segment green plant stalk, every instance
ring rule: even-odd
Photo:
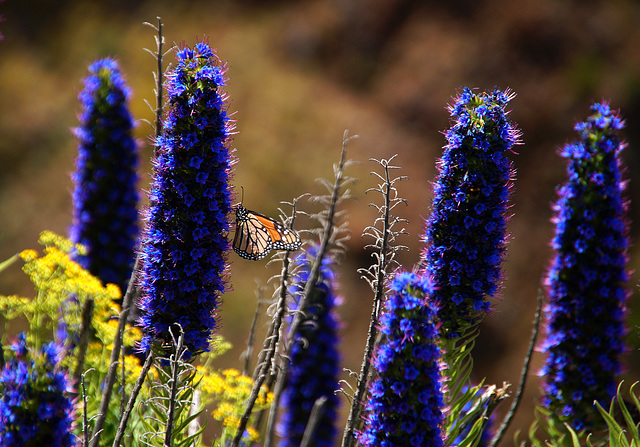
[[[92,298],[88,298],[84,304],[82,316],[82,323],[80,335],[80,339],[78,345],[78,355],[76,368],[73,377],[74,383],[79,383],[80,378],[83,373],[85,358],[88,345],[92,319],[94,308],[94,301]]]
[[[126,408],[120,420],[120,423],[114,440],[113,447],[120,447],[120,443],[124,435],[125,429],[137,398],[139,394],[147,374],[151,367],[154,356],[150,353],[146,359],[141,372],[134,386]]]
[[[137,256],[130,280],[127,289],[126,293],[123,299],[122,310],[119,317],[118,327],[114,341],[108,371],[105,382],[104,391],[95,425],[91,437],[89,447],[98,447],[101,435],[107,415],[107,411],[115,382],[116,373],[117,373],[118,360],[122,346],[123,336],[136,287],[135,284],[135,279],[140,263],[140,256]]]
[[[171,380],[171,392],[169,398],[169,403],[168,418],[166,426],[166,432],[163,447],[172,447],[173,443],[173,432],[176,409],[176,405],[178,389],[178,374],[180,369],[178,363],[179,358],[182,350],[182,344],[183,336],[179,337],[175,352],[175,356],[171,362],[172,375]]]
[[[382,209],[384,213],[383,217],[382,240],[379,253],[378,260],[376,284],[366,344],[362,363],[360,373],[358,377],[355,395],[352,400],[349,414],[345,428],[342,441],[342,447],[348,447],[352,446],[355,440],[354,433],[356,422],[359,419],[362,408],[362,401],[366,388],[366,384],[369,378],[372,354],[378,331],[377,330],[380,306],[384,293],[384,276],[386,273],[388,262],[388,250],[390,230],[391,196],[392,184],[389,171],[389,163],[384,161],[383,165],[385,174],[383,194],[385,203]]]
[[[517,391],[512,405],[499,428],[492,439],[488,447],[495,447],[501,440],[509,426],[511,421],[517,410],[522,397],[529,369],[530,362],[534,349],[539,329],[542,313],[543,296],[542,291],[540,291],[537,300],[537,305],[532,333],[528,349],[523,366]]]

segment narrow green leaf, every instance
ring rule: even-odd
[[[579,438],[577,434],[573,428],[569,425],[565,423],[565,427],[566,427],[570,434],[573,447],[581,447]]]
[[[203,413],[204,409],[190,415],[177,423],[175,426],[175,430],[177,431],[181,431],[186,430],[190,423],[194,420],[198,418]]]
[[[638,384],[640,382],[635,382],[635,383],[631,385],[629,392],[630,395],[638,411],[640,411],[640,400],[637,399],[635,388]]]
[[[637,428],[636,424],[633,419],[628,410],[623,398],[622,393],[622,388],[624,381],[621,381],[618,387],[617,394],[617,401],[626,423],[628,432],[629,432],[632,438],[632,443],[636,445],[640,445],[640,439]]]
[[[596,404],[597,408],[609,428],[609,445],[612,447],[629,447],[629,443],[624,436],[624,432],[613,416],[613,408],[608,413],[597,401]]]

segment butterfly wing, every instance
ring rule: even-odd
[[[234,251],[244,258],[251,260],[259,260],[265,257],[272,248],[271,238],[268,230],[253,218],[253,213],[239,206],[236,212],[236,230],[233,243]]]
[[[301,241],[297,233],[293,230],[286,227],[281,223],[269,217],[256,212],[247,210],[240,205],[236,210],[237,225],[233,245],[235,251],[241,256],[246,259],[257,260],[264,258],[271,249],[296,251],[301,247]]]
[[[300,249],[301,245],[301,241],[299,236],[295,230],[286,227],[281,223],[270,218],[267,218],[271,226],[264,222],[265,227],[267,228],[270,234],[272,242],[272,249],[294,251]]]

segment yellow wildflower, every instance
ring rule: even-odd
[[[82,323],[82,310],[88,300],[94,300],[94,312],[92,318],[92,325],[103,349],[105,345],[112,345],[117,329],[117,317],[120,310],[112,301],[121,297],[118,286],[111,284],[103,285],[101,281],[71,259],[71,252],[83,253],[84,248],[50,231],[43,231],[38,242],[44,246],[42,257],[37,251],[29,249],[21,252],[20,257],[24,260],[23,270],[29,277],[35,287],[36,295],[35,299],[31,299],[14,296],[0,296],[0,311],[4,317],[10,319],[24,315],[32,325],[32,330],[38,332],[46,327],[54,329],[63,323],[67,330],[78,334]],[[141,338],[139,329],[131,329],[126,331],[124,338],[124,346],[132,346]]]
[[[37,251],[32,249],[25,249],[27,250],[23,250],[20,254],[20,256],[25,262],[29,262],[34,260],[37,259],[38,255]]]

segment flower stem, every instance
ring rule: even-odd
[[[173,432],[176,409],[176,402],[178,398],[178,381],[180,369],[180,358],[183,353],[183,345],[184,337],[182,333],[182,329],[180,327],[180,334],[175,345],[175,354],[171,360],[171,387],[169,399],[168,417],[166,425],[166,430],[165,434],[164,447],[171,447],[173,444]]]
[[[537,299],[537,307],[534,319],[533,328],[529,345],[522,369],[520,379],[513,403],[499,428],[496,432],[489,445],[489,447],[495,447],[500,441],[504,435],[510,424],[512,419],[516,412],[521,400],[526,382],[530,362],[534,349],[539,329],[542,314],[543,296],[541,290]]]
[[[104,386],[103,395],[93,432],[92,433],[89,447],[97,447],[99,444],[101,433],[104,427],[108,409],[117,371],[119,354],[122,347],[123,335],[133,299],[137,289],[135,279],[139,266],[140,257],[137,255],[136,260],[123,301],[122,308],[119,318],[117,331],[114,339],[109,366]]]
[[[145,361],[140,374],[135,384],[126,408],[120,420],[120,423],[114,440],[113,447],[119,447],[129,418],[134,405],[139,394],[145,379],[152,365],[153,355],[150,353]]]
[[[367,340],[360,372],[357,383],[356,391],[351,403],[351,406],[342,441],[342,447],[348,447],[352,445],[355,439],[354,432],[356,422],[359,418],[362,407],[362,399],[365,391],[370,369],[372,352],[378,331],[377,331],[379,311],[384,289],[384,276],[386,272],[388,263],[388,250],[390,230],[390,224],[391,200],[390,196],[392,189],[392,184],[389,171],[389,160],[382,160],[385,176],[382,191],[384,198],[382,238],[380,246],[380,252],[378,258],[377,275],[375,281],[375,290],[369,327]]]
[[[328,400],[326,396],[320,396],[315,402],[312,408],[308,423],[305,429],[304,435],[300,445],[300,447],[309,447],[313,445],[314,436],[319,422],[320,422],[322,414],[324,411],[324,407]]]
[[[91,323],[94,307],[94,300],[90,298],[87,299],[83,308],[82,319],[82,323],[80,335],[80,340],[78,344],[78,358],[76,367],[73,378],[74,378],[74,383],[78,384],[83,371],[84,363],[89,340],[89,335],[91,328]]]

